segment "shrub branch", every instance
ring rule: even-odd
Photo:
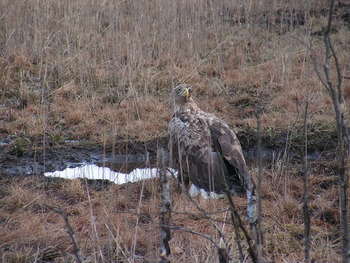
[[[70,224],[69,219],[65,211],[62,210],[49,205],[46,205],[48,208],[62,216],[65,221],[67,229],[68,229],[67,232],[69,235],[73,243],[74,253],[74,254],[76,258],[79,263],[83,263],[84,261],[81,255],[81,253],[78,245],[76,240],[74,232]]]
[[[303,136],[303,157],[302,161],[303,179],[303,206],[304,228],[304,256],[305,262],[309,262],[309,252],[310,248],[309,248],[310,220],[308,206],[308,194],[307,173],[308,168],[307,157],[307,128],[308,106],[308,101],[307,101],[305,106]]]
[[[170,262],[171,249],[170,248],[169,242],[171,238],[170,226],[171,224],[171,211],[170,209],[171,203],[169,185],[167,178],[166,173],[164,158],[164,151],[162,148],[158,150],[157,155],[159,170],[161,186],[162,207],[161,214],[161,226],[160,235],[161,239],[160,250],[160,263],[166,263]]]

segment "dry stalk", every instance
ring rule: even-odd
[[[220,238],[220,240],[222,240],[224,244],[224,248],[221,247],[217,244],[212,239],[207,237],[207,236],[200,234],[198,235],[203,236],[210,240],[218,250],[219,256],[219,258],[222,258],[222,255],[226,254],[222,251],[225,250],[226,250],[227,244],[227,243],[224,236],[222,232],[219,228],[214,222],[216,220],[213,220],[211,216],[203,209],[198,205],[198,204],[185,189],[181,183],[175,176],[172,171],[169,171],[172,176],[178,183],[179,184],[182,191],[195,206],[210,223],[215,230],[218,234]],[[186,231],[189,232],[191,231]]]
[[[165,263],[170,262],[171,251],[170,247],[169,242],[171,238],[171,234],[169,226],[171,225],[171,212],[170,208],[171,204],[170,193],[170,189],[166,174],[165,164],[164,157],[164,152],[163,148],[159,148],[157,154],[157,158],[159,169],[161,188],[162,203],[161,218],[161,226],[160,235],[161,239],[160,250],[160,262]]]
[[[334,0],[330,0],[329,5],[327,25],[323,30],[323,40],[325,48],[325,61],[323,65],[324,78],[318,68],[316,59],[313,56],[313,62],[315,71],[319,79],[324,87],[328,92],[333,104],[337,128],[338,140],[337,154],[338,164],[338,180],[340,199],[340,204],[342,239],[342,256],[343,262],[350,262],[349,243],[349,228],[348,215],[347,192],[347,183],[348,179],[346,175],[346,163],[350,149],[349,140],[349,133],[345,123],[345,119],[343,107],[343,98],[341,84],[342,86],[342,76],[340,72],[340,67],[338,59],[330,39],[330,35],[334,6]],[[333,57],[336,74],[337,83],[335,86],[330,75],[330,61]]]
[[[257,147],[258,169],[258,212],[257,210],[258,216],[258,220],[257,241],[257,248],[258,246],[257,252],[258,262],[262,262],[262,247],[263,243],[262,228],[262,164],[261,143],[262,140],[261,135],[261,122],[260,118],[261,112],[261,107],[262,106],[258,105],[258,109],[256,113],[257,125]]]
[[[57,213],[61,215],[65,221],[67,229],[68,229],[67,232],[72,240],[74,249],[74,254],[76,258],[79,263],[83,263],[84,261],[81,255],[81,253],[78,245],[76,240],[74,232],[70,224],[69,219],[65,211],[62,210],[58,208],[48,205],[46,205],[48,208]]]
[[[254,245],[251,243],[253,242],[247,231],[244,226],[242,219],[241,219],[237,210],[233,202],[230,192],[226,191],[225,191],[229,205],[229,206],[231,213],[231,219],[236,231],[236,229],[241,229],[247,242],[248,246],[248,252],[251,258],[253,263],[257,262],[257,259],[256,254],[254,250]],[[242,259],[243,259],[242,251],[240,251]],[[238,230],[236,234],[237,236],[238,234]]]
[[[93,211],[92,201],[91,198],[87,181],[86,177],[85,180],[86,191],[88,199],[90,214],[91,226],[95,235],[96,239],[94,242],[98,249],[101,257],[102,261],[104,261],[104,257],[101,246],[100,244],[101,244],[99,236],[97,229],[95,217]],[[97,239],[97,243],[96,241]]]
[[[309,262],[310,240],[309,242],[310,228],[310,220],[308,206],[308,187],[307,172],[308,168],[307,157],[307,128],[308,106],[308,102],[307,100],[305,107],[304,119],[303,138],[303,145],[304,143],[303,152],[302,166],[303,174],[303,206],[304,228],[304,256],[305,262]]]
[[[346,173],[346,164],[350,150],[349,135],[349,131],[346,126],[344,110],[344,105],[342,91],[342,76],[340,70],[340,66],[337,55],[333,47],[330,36],[334,6],[334,0],[330,0],[329,3],[327,26],[322,30],[325,49],[325,59],[323,67],[324,76],[322,75],[317,62],[315,52],[310,46],[298,40],[312,52],[312,60],[314,68],[319,80],[327,91],[331,99],[333,104],[337,129],[338,140],[337,151],[338,171],[337,169],[338,177],[338,181],[340,200],[341,227],[342,231],[342,256],[343,262],[350,262],[350,253],[349,248],[350,244],[348,214],[347,193],[348,184],[347,186],[348,179]],[[335,67],[337,84],[334,84],[330,74],[330,66],[331,58],[333,58]]]
[[[330,95],[333,103],[335,114],[337,127],[338,139],[338,177],[340,197],[341,220],[342,238],[342,258],[344,263],[350,261],[349,244],[349,228],[348,215],[347,192],[347,184],[348,178],[346,178],[346,162],[349,152],[349,136],[347,128],[345,124],[345,118],[343,108],[343,99],[341,86],[342,82],[338,60],[334,49],[330,40],[330,32],[334,6],[334,0],[330,0],[327,25],[324,31],[323,39],[325,47],[325,62],[323,66],[326,82],[323,82]],[[331,79],[329,70],[330,60],[333,56],[336,70],[337,81],[337,85],[334,85]]]
[[[136,220],[136,223],[134,235],[132,246],[132,258],[133,262],[135,260],[136,250],[137,240],[139,225],[139,217],[140,219],[139,215]],[[141,188],[139,200],[137,209],[137,213],[138,215],[142,214],[140,212],[141,206],[144,190],[145,181],[143,179],[142,183],[142,187]]]

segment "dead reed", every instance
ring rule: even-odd
[[[144,140],[165,135],[168,115],[167,110],[167,96],[170,89],[177,83],[186,81],[195,84],[202,108],[222,116],[229,124],[239,126],[255,126],[254,114],[256,101],[259,100],[263,107],[262,127],[288,127],[306,96],[311,99],[310,112],[316,122],[329,123],[331,104],[312,69],[310,53],[300,41],[311,43],[316,55],[322,60],[321,41],[310,34],[320,29],[324,18],[322,11],[327,8],[326,1],[270,1],[266,3],[259,1],[221,1],[217,3],[210,1],[193,3],[189,1],[90,1],[44,1],[31,0],[25,1],[2,1],[0,8],[6,11],[1,18],[0,101],[2,133],[32,136],[59,136],[64,139],[79,139],[101,142],[106,138],[124,138]],[[347,50],[349,34],[344,20],[338,19],[334,36],[337,50]],[[341,52],[338,58],[346,71],[349,52]],[[349,82],[344,80],[344,91],[349,89]],[[159,128],[154,128],[155,121]]]

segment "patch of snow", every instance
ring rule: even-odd
[[[44,175],[50,177],[59,177],[69,179],[83,178],[92,179],[105,179],[113,182],[117,184],[124,184],[130,182],[134,182],[142,180],[154,178],[154,177],[158,176],[158,168],[139,168],[135,169],[129,174],[121,173],[112,171],[109,167],[100,167],[96,165],[92,164],[88,164],[82,166],[71,168],[66,168],[65,170],[45,173]]]
[[[189,190],[189,193],[191,197],[195,197],[199,195],[200,194],[203,199],[220,199],[224,197],[224,194],[218,194],[214,192],[208,192],[205,190],[200,188],[193,184],[192,184]]]

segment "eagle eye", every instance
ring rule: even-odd
[[[178,88],[176,92],[177,96],[181,96],[182,92],[182,89],[180,88]]]

